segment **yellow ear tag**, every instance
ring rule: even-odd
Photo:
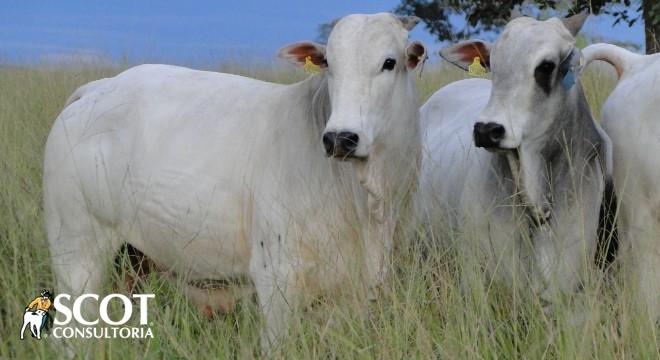
[[[321,70],[320,66],[315,64],[311,60],[311,56],[307,56],[305,60],[305,64],[303,66],[305,73],[310,74],[318,74]]]
[[[473,63],[468,66],[468,71],[469,75],[478,77],[486,75],[487,71],[481,64],[481,62],[480,57],[475,57],[473,61]]]

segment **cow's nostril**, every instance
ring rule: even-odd
[[[490,137],[493,142],[499,142],[504,138],[505,134],[505,129],[502,125],[498,124],[493,124],[492,123],[490,131],[489,129],[489,135]]]
[[[500,143],[505,137],[506,132],[504,126],[494,122],[484,123],[479,122],[474,125],[473,136],[476,147],[491,148],[496,148],[500,146]]]
[[[356,133],[350,132],[341,132],[337,137],[339,142],[345,151],[346,150],[347,152],[354,151],[358,146],[359,141],[359,137]]]
[[[330,156],[334,154],[334,150],[335,144],[337,137],[337,133],[335,132],[327,132],[323,134],[322,141],[327,155]]]
[[[327,156],[332,157],[344,158],[353,156],[359,144],[359,136],[355,133],[346,131],[336,132],[329,131],[323,134],[322,140]]]

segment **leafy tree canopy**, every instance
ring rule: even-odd
[[[427,29],[440,40],[466,38],[486,32],[497,31],[503,27],[511,16],[512,12],[517,12],[527,15],[535,16],[548,15],[567,15],[584,11],[588,11],[595,14],[611,14],[615,19],[614,25],[622,22],[631,26],[641,18],[642,8],[641,1],[637,1],[635,5],[631,0],[610,1],[598,0],[587,1],[543,0],[533,1],[527,0],[403,0],[395,10],[396,13],[407,15],[415,15],[422,19]],[[464,20],[465,26],[458,28],[455,24],[460,22]]]

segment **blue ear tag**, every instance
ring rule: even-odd
[[[568,70],[568,71],[564,76],[562,82],[562,84],[566,90],[569,90],[575,83],[575,77],[573,69],[572,68]]]

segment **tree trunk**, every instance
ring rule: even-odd
[[[643,0],[643,20],[644,18],[646,53],[649,54],[660,52],[660,5],[654,0]]]

